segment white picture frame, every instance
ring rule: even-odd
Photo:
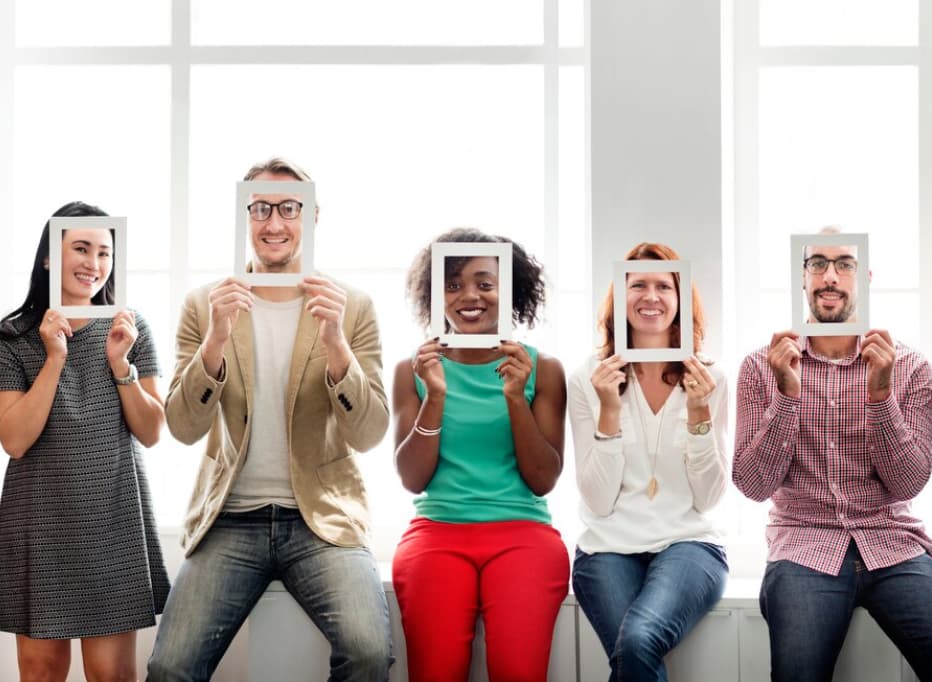
[[[800,335],[809,336],[840,336],[861,335],[869,330],[870,297],[869,252],[869,241],[867,233],[841,234],[795,234],[790,236],[790,258],[792,313],[792,330]],[[858,269],[856,276],[858,293],[855,311],[856,321],[843,323],[823,322],[812,323],[807,321],[810,311],[804,283],[804,261],[807,248],[820,246],[852,246],[857,248]]]
[[[314,274],[314,232],[316,220],[316,200],[314,183],[310,181],[296,181],[242,181],[237,183],[236,194],[236,202],[234,272],[235,277],[256,286],[281,287],[290,287],[298,285],[304,278]],[[247,271],[247,254],[249,239],[247,206],[250,202],[250,197],[256,194],[286,194],[298,196],[302,203],[301,271],[294,273],[259,273]]]
[[[127,264],[126,231],[127,221],[126,217],[104,216],[82,216],[78,217],[52,217],[49,222],[49,288],[50,308],[60,312],[68,319],[111,318],[127,307]],[[64,232],[70,229],[113,230],[113,265],[111,276],[114,280],[114,291],[115,303],[111,305],[89,305],[85,306],[63,305],[61,296],[62,278],[62,240]]]
[[[614,319],[615,323],[615,351],[625,362],[670,362],[681,361],[694,355],[692,305],[692,281],[690,260],[625,260],[613,262]],[[628,348],[626,303],[627,277],[629,273],[679,273],[680,346],[676,348]]]
[[[454,348],[491,348],[500,345],[500,341],[510,339],[513,333],[512,312],[512,243],[438,242],[431,245],[431,306],[430,333],[432,337],[439,337],[440,342]],[[498,297],[499,301],[498,332],[494,334],[455,334],[446,332],[444,305],[445,298],[444,265],[447,257],[495,257],[498,261]]]

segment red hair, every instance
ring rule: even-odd
[[[613,283],[598,310],[598,328],[601,335],[601,343],[598,348],[600,358],[604,359],[615,353],[614,290]],[[671,248],[663,244],[642,242],[628,252],[623,260],[680,260],[679,255]],[[691,290],[692,294],[693,341],[694,352],[699,353],[704,337],[704,314],[698,290],[693,283]],[[672,384],[678,382],[683,372],[683,365],[679,362],[670,362],[664,372],[664,380]],[[670,347],[680,347],[680,318],[681,310],[678,309],[670,328]],[[673,277],[678,301],[680,297],[680,273],[672,272]],[[631,327],[626,319],[626,332],[630,340]]]

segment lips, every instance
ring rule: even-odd
[[[84,273],[75,273],[75,277],[78,281],[80,283],[85,286],[91,286],[99,280],[98,276]]]
[[[463,308],[457,310],[457,314],[466,321],[475,321],[481,318],[486,309],[484,308]]]
[[[818,299],[828,304],[834,305],[847,299],[847,294],[834,288],[822,288],[816,290],[814,293]]]

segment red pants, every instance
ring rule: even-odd
[[[393,579],[405,633],[410,682],[452,682],[467,680],[477,615],[481,615],[484,621],[489,682],[546,681],[554,624],[561,604],[568,591],[569,562],[567,552],[558,532],[551,526],[533,521],[511,521],[465,524],[437,522],[419,517],[412,522],[399,544],[393,560]]]

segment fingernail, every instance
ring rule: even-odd
[[[432,340],[436,342],[437,341],[439,341],[439,335],[435,337]],[[444,345],[446,344],[442,344],[440,345]]]
[[[450,345],[448,343],[444,342],[439,344],[442,348],[446,348]]]

